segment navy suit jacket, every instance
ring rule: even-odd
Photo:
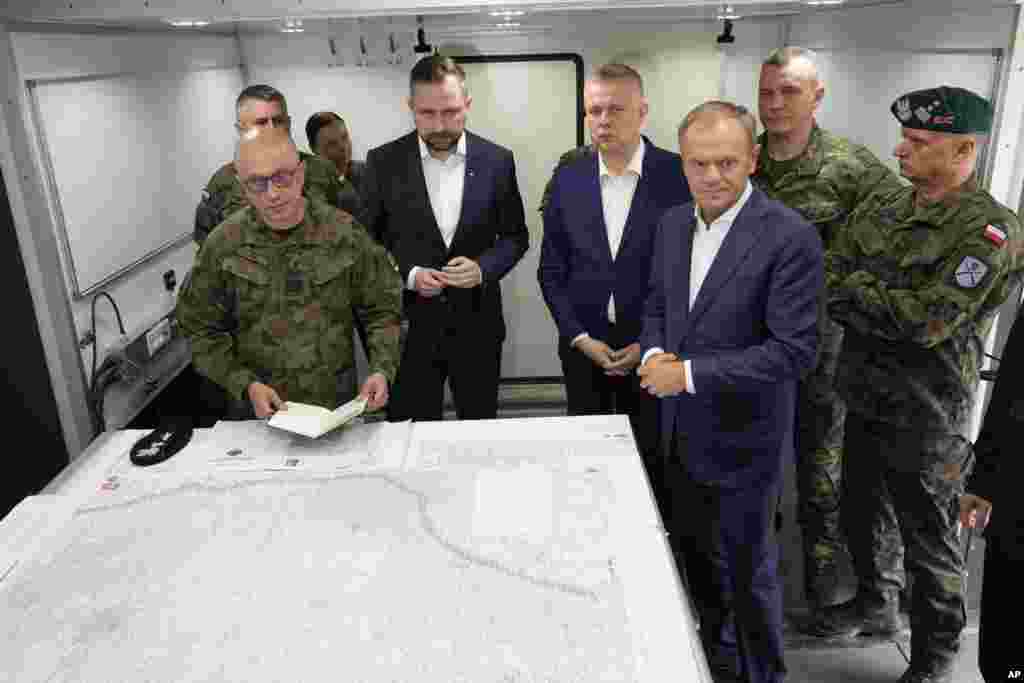
[[[480,286],[468,289],[446,288],[441,296],[430,298],[418,296],[415,291],[405,290],[403,304],[411,326],[440,327],[450,313],[458,317],[459,328],[467,334],[503,340],[505,333],[499,282],[523,256],[529,245],[529,235],[512,152],[467,131],[464,189],[460,217],[450,248],[446,247],[432,208],[423,171],[417,132],[413,132],[369,152],[362,178],[363,211],[358,218],[368,231],[389,250],[397,262],[404,288],[412,266],[440,269],[453,258],[463,256],[478,262],[484,278]]]
[[[659,226],[641,342],[644,352],[657,346],[690,361],[695,392],[661,399],[661,415],[665,453],[671,453],[674,438],[686,468],[696,481],[735,489],[779,480],[783,459],[792,457],[797,381],[814,367],[817,349],[817,317],[823,284],[823,247],[816,229],[795,212],[755,189],[732,225],[690,309],[690,257],[696,221],[693,203],[669,210]]]
[[[610,295],[614,293],[617,324],[626,338],[638,339],[640,335],[657,224],[666,209],[692,200],[678,155],[655,147],[647,138],[641,175],[633,197],[617,256],[612,258],[601,200],[598,156],[593,154],[562,167],[554,177],[550,198],[543,217],[544,231],[538,273],[541,291],[558,328],[560,337],[569,341],[584,331],[597,339],[606,339],[608,332],[607,308]]]

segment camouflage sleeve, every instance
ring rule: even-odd
[[[199,372],[224,387],[232,397],[241,398],[249,385],[258,380],[257,375],[236,360],[234,335],[239,327],[237,300],[236,295],[220,266],[223,249],[223,233],[214,233],[203,245],[198,253],[188,284],[179,297],[176,309],[178,323],[191,345],[193,364]]]
[[[559,169],[566,165],[586,156],[593,151],[591,145],[586,145],[569,150],[561,155],[551,176],[547,182],[544,190],[538,210],[543,214],[549,202],[551,192],[553,188],[553,180]]]
[[[358,254],[353,271],[353,304],[354,312],[366,329],[370,373],[381,372],[393,384],[397,371],[399,359],[399,339],[401,316],[402,283],[396,265],[386,250],[372,239],[364,228],[357,223],[353,223],[353,240]]]
[[[885,194],[903,188],[905,184],[896,173],[877,158],[871,151],[864,147],[858,146],[854,154],[855,163],[852,168],[853,172],[846,199],[848,207],[852,210],[870,196],[874,194]]]
[[[830,254],[827,268],[830,291],[830,312],[835,319],[865,334],[932,347],[950,338],[959,328],[996,309],[1007,297],[1020,278],[1017,253],[1019,249],[1020,229],[1015,220],[1004,226],[1009,239],[999,246],[984,237],[985,224],[981,225],[946,255],[937,260],[928,270],[930,277],[911,275],[910,282],[899,283],[904,287],[893,286],[871,271],[871,263],[864,259],[852,260],[848,251],[840,249]],[[912,254],[903,259],[902,266],[909,269],[916,265],[920,255]],[[852,240],[847,239],[846,250]]]
[[[337,208],[339,203],[339,195],[343,189],[334,165],[330,162],[315,155],[311,155],[305,158],[305,181],[304,194],[311,199],[317,199]]]
[[[248,205],[235,172],[233,164],[229,163],[221,167],[211,178],[206,187],[207,192],[212,196],[222,197],[222,215],[227,217]]]

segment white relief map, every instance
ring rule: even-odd
[[[57,537],[0,587],[0,682],[295,681],[520,683],[627,682],[636,680],[635,657],[607,516],[616,495],[611,476],[601,466],[573,467],[565,445],[496,450],[481,444],[424,443],[415,462],[378,461],[372,425],[364,425],[353,450],[306,447],[302,457],[317,464],[279,467],[273,454],[263,466],[200,469],[198,463],[221,459],[224,442],[202,444],[158,475],[142,477],[116,462],[111,476]]]

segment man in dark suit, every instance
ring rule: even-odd
[[[471,103],[462,69],[450,58],[434,55],[420,59],[411,72],[409,104],[417,130],[369,152],[363,180],[363,223],[393,255],[406,288],[402,305],[410,326],[388,414],[391,420],[442,418],[445,379],[449,379],[459,419],[495,418],[502,346],[506,333],[499,282],[521,258],[528,247],[529,238],[512,152],[463,129]]]
[[[1024,430],[1024,391],[1019,382],[1024,373],[1024,325],[1018,312],[1004,347],[996,382],[982,428],[974,448],[976,460],[975,469],[960,500],[961,522],[965,527],[984,528],[986,540],[982,594],[979,646],[979,666],[986,682],[1012,680],[1014,671],[1024,672],[1024,656],[1020,650],[1018,633],[1013,625],[1019,617],[1019,600],[1006,600],[1018,592],[1018,568],[1024,566],[1024,505],[1018,491],[1024,476],[1024,460],[1020,456],[1020,440]]]
[[[817,343],[816,319],[823,282],[823,254],[819,233],[798,214],[766,196],[748,181],[756,163],[755,120],[746,109],[726,102],[708,102],[689,113],[678,130],[684,172],[696,202],[669,210],[659,224],[641,342],[644,353],[639,373],[644,388],[661,399],[662,444],[667,454],[665,480],[671,495],[670,534],[677,537],[700,618],[705,649],[718,680],[742,680],[757,683],[781,681],[784,673],[781,590],[777,572],[779,545],[772,526],[784,459],[793,457],[793,431],[797,381],[814,367]]]
[[[656,225],[667,208],[691,200],[678,155],[658,148],[640,134],[649,113],[640,74],[624,64],[607,64],[597,68],[584,89],[587,122],[598,153],[579,155],[556,172],[544,213],[544,235],[538,271],[539,286],[559,332],[558,349],[564,376],[570,415],[627,413],[659,505],[665,505],[659,482],[657,401],[641,388],[634,370],[640,363],[640,335]]]

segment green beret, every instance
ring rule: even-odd
[[[988,133],[991,129],[993,117],[993,108],[987,100],[968,90],[956,87],[942,86],[941,87],[911,92],[897,99],[891,106],[892,113],[904,127],[954,134]]]

